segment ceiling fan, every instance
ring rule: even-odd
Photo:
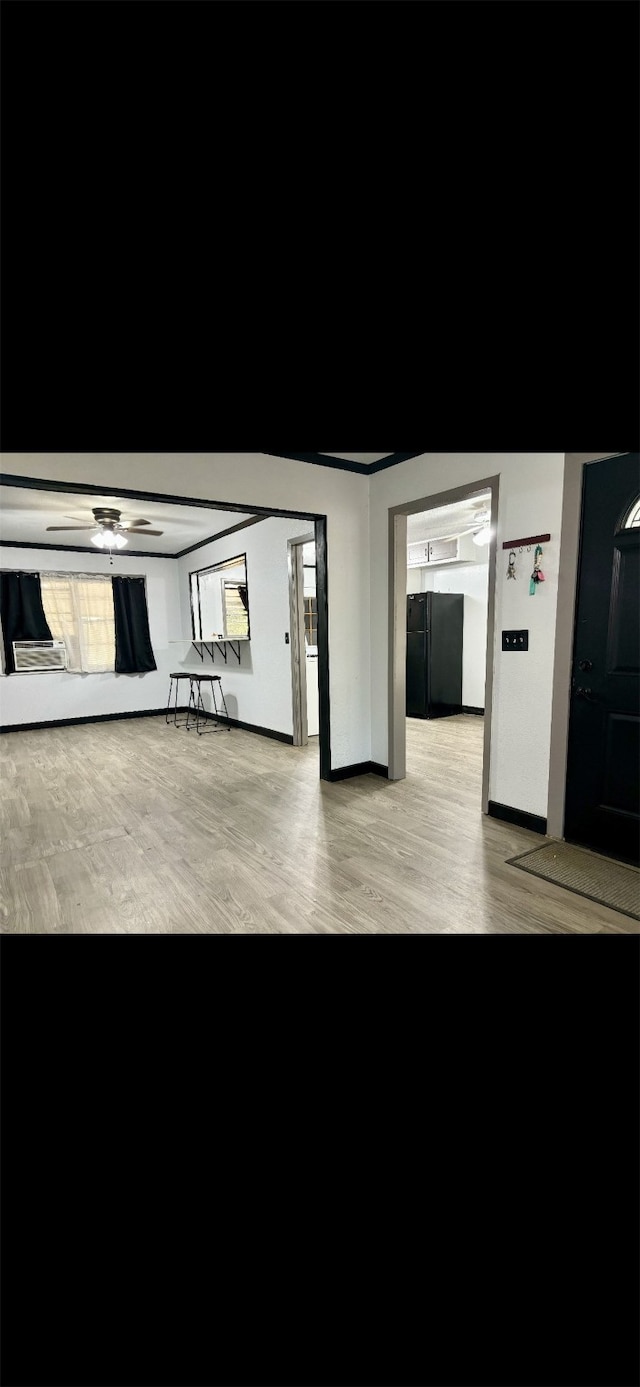
[[[125,521],[121,521],[121,512],[116,509],[98,507],[93,509],[94,522],[89,525],[67,526],[48,526],[46,531],[67,531],[76,532],[97,529],[99,533],[92,537],[92,541],[98,548],[123,548],[128,542],[127,535],[137,533],[156,536],[162,535],[164,531],[147,528],[151,522],[143,518]]]
[[[473,517],[473,528],[472,539],[475,544],[481,546],[488,544],[491,536],[490,521],[491,523],[491,511],[490,506],[487,502]]]

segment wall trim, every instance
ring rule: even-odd
[[[160,716],[166,715],[166,707],[157,709],[145,710],[137,710],[97,715],[89,715],[76,718],[58,719],[21,724],[13,724],[0,726],[0,734],[31,730],[39,730],[43,729],[103,722],[107,721]],[[177,712],[187,712],[186,706],[179,707]]]
[[[484,716],[485,710],[484,708],[462,705],[459,711],[463,714]]]
[[[0,473],[0,486],[8,486],[21,488],[65,492],[81,495],[94,495],[115,494],[120,498],[167,503],[239,513],[249,513],[266,517],[275,516],[295,519],[316,520],[320,514],[313,512],[301,512],[272,507],[252,505],[248,506],[246,502],[234,503],[157,492],[149,490],[131,489],[118,486],[115,492],[109,486],[86,483],[66,482],[24,476],[19,474],[8,474]]]
[[[369,465],[347,459],[331,458],[318,453],[308,452],[268,452],[263,455],[289,460],[293,460],[313,465],[321,466],[358,473],[365,476],[369,474]]]
[[[85,546],[74,545],[4,540],[0,540],[0,547],[52,551],[78,552],[104,559],[107,551],[96,548],[90,549]],[[115,551],[125,557],[158,558],[171,560],[180,556],[176,554],[141,551],[127,548],[125,555],[123,550]]]
[[[217,715],[207,709],[203,716],[202,709],[199,716],[224,725],[237,728],[291,745],[293,745],[293,735],[266,728],[223,715]]]
[[[0,726],[0,734],[31,730],[40,730],[57,727],[78,725],[136,718],[166,716],[166,707],[150,710],[138,710],[80,717]],[[230,717],[216,716],[207,710],[199,715],[226,725],[232,726],[289,744],[293,743],[292,735],[254,725]],[[179,705],[176,711],[180,714],[186,714],[188,710],[187,705]],[[172,704],[169,723],[171,726],[174,710]]]
[[[425,455],[426,448],[420,451],[404,452],[394,452],[387,458],[378,461],[371,464],[368,469],[369,476],[390,467],[398,465],[408,460]]]
[[[377,763],[367,761],[362,763],[345,766],[333,769],[329,774],[328,779],[333,782],[345,779],[368,774],[376,774],[388,779],[388,768]]]
[[[271,516],[256,515],[223,530],[191,545],[175,553],[172,557],[178,559],[192,552],[213,542],[221,539],[248,527],[264,521]]]
[[[313,452],[269,452],[264,455],[299,461],[313,465],[335,468],[352,472],[365,476],[369,476],[379,471],[399,464],[407,460],[423,455],[425,449],[417,452],[392,452],[385,458],[373,463],[361,463],[345,458],[333,458],[321,453]]]
[[[547,819],[541,816],[531,814],[490,800],[488,806],[488,814],[492,817],[530,830],[543,835],[547,835]]]

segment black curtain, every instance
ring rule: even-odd
[[[145,586],[143,577],[112,577],[115,623],[115,672],[128,674],[150,672],[157,668],[151,644]]]
[[[248,590],[247,586],[239,585],[238,588],[239,595],[243,605],[245,611],[248,611]]]
[[[11,572],[0,574],[0,614],[4,644],[5,660],[5,672],[9,674],[15,671],[12,642],[20,640],[52,640],[52,635],[46,620],[42,602],[40,579],[38,573]]]

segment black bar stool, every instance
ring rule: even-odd
[[[202,699],[202,684],[210,684],[214,710],[214,724],[207,730],[214,732],[221,730],[221,725],[215,721],[219,714],[216,695],[216,686],[217,684],[224,716],[228,718],[228,712],[224,695],[222,688],[220,675],[195,673],[190,676],[192,682],[188,713],[185,727],[189,730],[195,729],[199,735],[204,735],[200,727],[200,722],[211,721]],[[192,712],[195,714],[195,725],[190,721]],[[194,686],[197,686],[197,700],[194,696]],[[226,730],[231,730],[228,724]]]
[[[177,710],[178,704],[178,692],[181,680],[187,680],[191,681],[193,677],[190,673],[181,672],[170,673],[170,685],[167,708],[165,718],[167,725],[172,720],[175,727],[188,727],[188,722],[189,712],[187,709],[187,717],[178,722]],[[175,682],[175,690],[173,710],[173,718],[171,718],[171,702],[174,680]],[[190,708],[192,693],[192,687],[190,682],[188,709]]]

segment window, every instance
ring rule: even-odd
[[[241,554],[208,567],[190,573],[190,587],[193,635],[195,640],[249,639],[249,608],[246,559],[246,554]]]
[[[223,631],[225,636],[231,638],[246,637],[248,628],[246,591],[246,585],[231,582],[223,581]]]
[[[640,497],[634,503],[624,523],[624,529],[639,528],[640,526]]]
[[[317,648],[317,597],[304,596],[304,603],[305,633],[306,640],[306,644]]]
[[[316,578],[315,541],[309,541],[303,545],[303,597],[306,645],[317,649],[317,611]]]
[[[53,637],[64,641],[67,653],[67,669],[73,672],[95,672],[115,671],[115,622],[111,578],[100,575],[70,575],[41,573],[41,592],[45,615]]]

